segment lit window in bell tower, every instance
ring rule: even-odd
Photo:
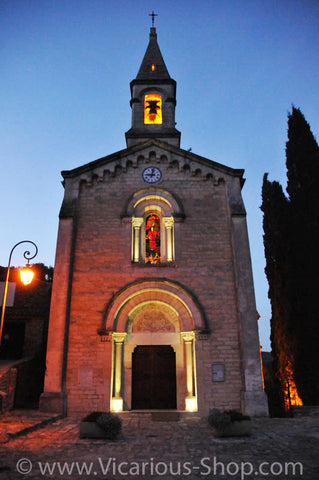
[[[151,66],[151,70],[154,71],[155,71],[155,66],[153,63]]]
[[[162,124],[162,100],[161,95],[155,93],[145,94],[144,109],[144,124]]]

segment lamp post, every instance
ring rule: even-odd
[[[21,279],[25,285],[31,283],[33,277],[33,273],[29,264],[29,261],[35,257],[38,253],[38,249],[37,245],[33,242],[28,240],[23,240],[14,245],[10,252],[5,283],[2,304],[2,310],[0,326],[0,346],[1,346],[3,327],[4,317],[6,304],[10,270],[11,264],[11,260],[13,252],[16,247],[21,244],[26,243],[32,244],[35,249],[35,252],[32,256],[30,251],[26,250],[23,255],[27,261],[27,265],[24,269],[20,271]]]

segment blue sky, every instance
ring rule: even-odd
[[[0,192],[1,206],[0,265],[6,265],[11,248],[18,240],[29,239],[35,241],[40,249],[36,260],[53,266],[54,261],[59,209],[63,195],[60,171],[74,168],[125,147],[124,132],[129,129],[131,120],[129,83],[136,75],[146,49],[151,22],[148,14],[155,9],[158,41],[170,75],[177,81],[176,127],[182,132],[181,147],[234,168],[244,168],[246,181],[243,191],[247,212],[258,311],[261,316],[259,326],[263,350],[269,350],[269,327],[270,309],[267,297],[268,286],[264,274],[265,265],[262,239],[261,186],[264,172],[286,186],[285,163],[285,145],[287,133],[287,114],[293,104],[302,110],[315,135],[319,133],[319,2],[308,0],[210,0],[156,0],[1,0],[0,5],[0,150],[2,185]],[[16,249],[13,260],[15,266],[23,263],[23,249]]]

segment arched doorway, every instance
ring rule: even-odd
[[[135,347],[132,357],[132,409],[176,409],[176,362],[174,349],[168,345],[142,345]]]
[[[203,312],[192,295],[179,284],[167,280],[159,279],[143,280],[131,283],[116,295],[108,306],[102,331],[112,335],[111,393],[110,406],[111,411],[118,411],[136,409],[175,409],[191,411],[197,411],[196,362],[196,333],[206,330]]]

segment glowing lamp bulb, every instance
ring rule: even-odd
[[[27,266],[20,270],[20,276],[21,280],[24,285],[28,285],[32,282],[34,274],[34,273],[28,264]]]

